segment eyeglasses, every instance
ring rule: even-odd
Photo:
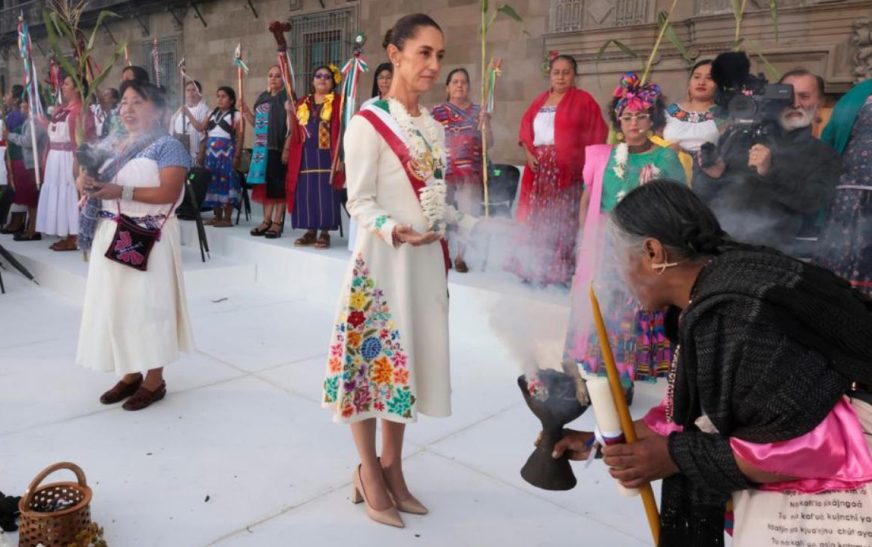
[[[625,122],[629,123],[633,121],[639,121],[637,122],[646,121],[651,119],[651,115],[647,113],[642,113],[638,114],[625,114],[620,116],[619,119],[621,122]]]
[[[332,74],[326,73],[316,73],[314,76],[315,79],[328,80],[333,78]]]

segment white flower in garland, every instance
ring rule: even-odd
[[[410,167],[419,178],[424,181],[426,186],[420,193],[420,201],[424,215],[428,222],[428,229],[432,230],[444,235],[446,227],[446,203],[447,187],[444,180],[444,173],[447,162],[445,149],[442,141],[444,135],[441,125],[435,121],[425,107],[420,107],[424,127],[420,130],[414,123],[404,105],[394,98],[388,98],[390,113],[404,134],[411,158]]]
[[[624,179],[629,153],[629,147],[624,141],[616,146],[615,155],[615,163],[613,169],[613,171],[619,179]]]

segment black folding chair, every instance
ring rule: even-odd
[[[190,170],[185,180],[185,198],[177,210],[177,216],[183,220],[194,220],[196,224],[201,260],[205,263],[207,255],[211,259],[206,231],[202,219],[200,205],[205,198],[206,191],[211,178],[211,173],[204,168],[196,167]]]
[[[490,164],[488,172],[489,214],[493,217],[502,217],[511,218],[512,210],[517,192],[520,179],[520,170],[512,164]],[[482,271],[486,270],[491,236],[488,236],[485,245],[485,252],[481,267]],[[484,202],[481,209],[484,210]]]

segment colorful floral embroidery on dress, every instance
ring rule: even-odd
[[[380,215],[375,219],[374,226],[377,230],[380,230],[384,225],[387,222],[388,218],[386,215]]]
[[[343,419],[349,419],[356,415],[372,412],[390,413],[409,420],[413,417],[412,410],[416,401],[409,384],[408,357],[401,346],[399,334],[381,288],[377,288],[360,253],[355,261],[348,306],[340,316],[335,328],[328,361],[328,373],[324,385],[324,402],[335,406]]]
[[[677,104],[674,103],[667,106],[667,113],[678,120],[690,123],[700,123],[717,119],[713,110],[701,111],[687,111],[683,109]]]

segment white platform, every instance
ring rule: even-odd
[[[422,420],[408,429],[406,474],[413,491],[432,509],[428,517],[406,516],[404,531],[377,525],[366,519],[363,508],[349,503],[350,475],[357,461],[347,428],[333,424],[319,404],[320,386],[337,293],[350,255],[338,241],[331,250],[293,249],[291,233],[272,241],[248,236],[249,226],[208,230],[213,258],[201,264],[192,223],[184,223],[184,267],[197,351],[166,370],[169,394],[164,401],[138,414],[100,405],[97,398],[116,379],[73,366],[86,267],[79,253],[56,253],[46,249],[52,241],[18,243],[0,235],[0,242],[38,276],[40,287],[7,270],[2,271],[8,294],[0,296],[0,491],[22,492],[37,472],[54,461],[71,460],[83,467],[94,490],[92,513],[113,546],[283,546],[288,545],[469,546],[650,545],[640,500],[620,497],[601,462],[574,466],[580,485],[570,492],[544,492],[526,484],[518,474],[531,449],[539,425],[522,402],[514,380],[526,364],[558,355],[568,315],[568,295],[560,290],[538,291],[520,286],[511,276],[498,272],[499,257],[489,257],[490,271],[450,275],[453,417]],[[663,385],[639,385],[634,410],[639,414],[661,397]],[[593,415],[584,415],[575,426],[590,429]]]

